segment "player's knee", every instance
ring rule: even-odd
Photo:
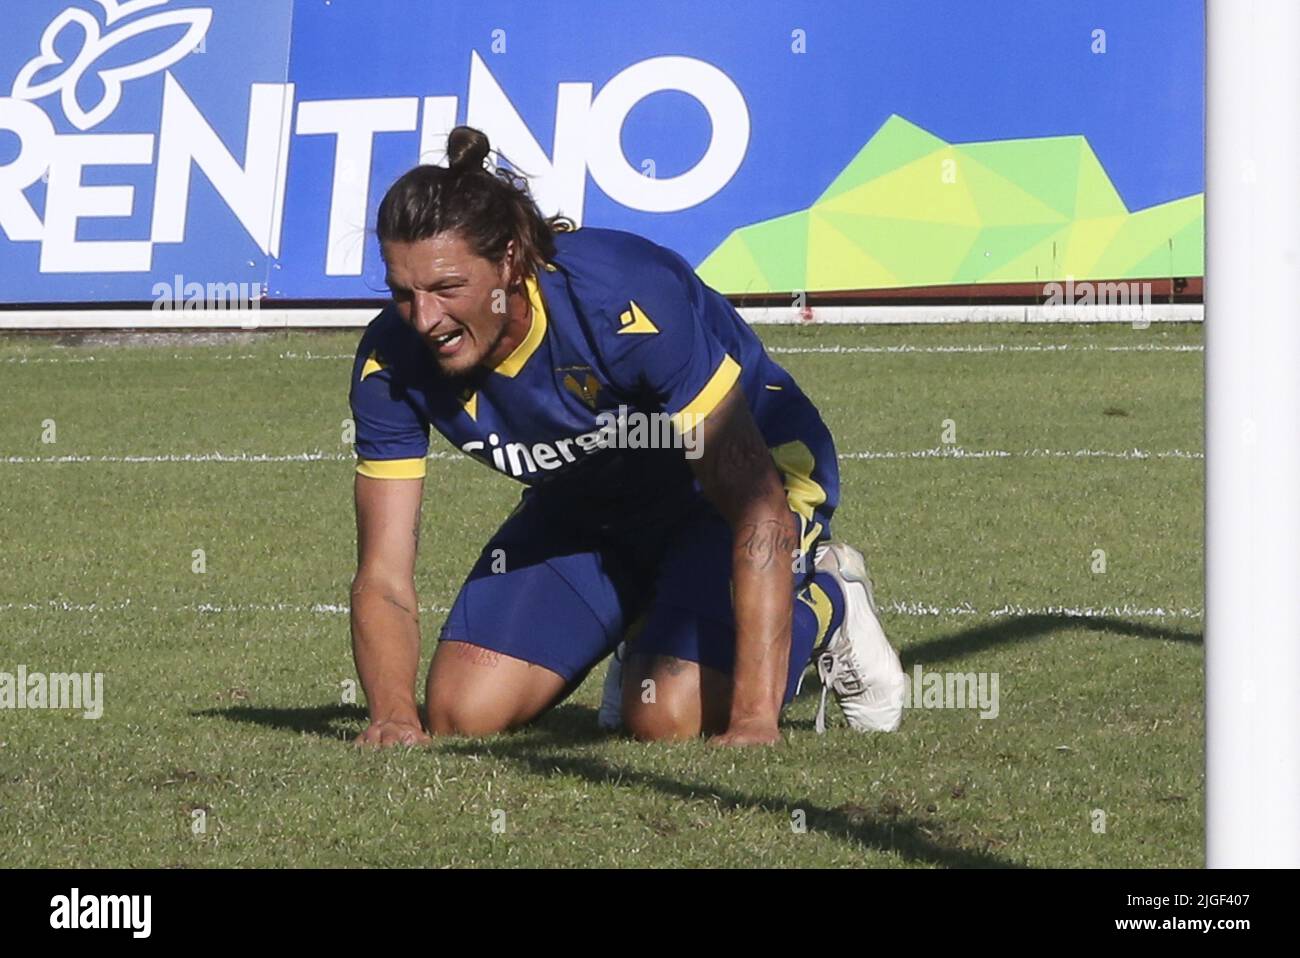
[[[426,707],[426,718],[430,735],[481,737],[507,731],[511,726],[510,716],[486,703],[478,703],[454,696],[445,699],[431,700]]]
[[[624,724],[630,734],[640,741],[678,741],[696,738],[702,733],[698,709],[693,711],[674,697],[670,696],[660,700],[647,701],[639,697],[632,703],[624,702]]]

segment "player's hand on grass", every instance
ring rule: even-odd
[[[411,746],[429,743],[431,739],[417,720],[398,720],[387,719],[374,721],[353,741],[357,747],[383,748],[400,745]]]
[[[773,745],[780,741],[779,729],[775,721],[765,720],[733,720],[725,732],[710,739],[710,744],[717,746],[733,746]]]

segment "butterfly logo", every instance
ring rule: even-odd
[[[92,14],[76,6],[65,9],[46,27],[40,42],[40,53],[21,68],[10,92],[14,98],[35,101],[59,92],[64,114],[72,125],[83,131],[95,127],[113,114],[121,100],[123,83],[165,70],[190,53],[204,38],[211,24],[213,14],[210,8],[173,10],[136,17],[140,12],[166,4],[170,0],[93,0],[104,12],[105,31]],[[146,57],[109,68],[94,69],[110,52],[124,42],[147,34],[155,34],[155,41],[164,30],[167,42],[156,42],[146,47]],[[99,79],[101,90],[97,101],[85,107],[79,99],[78,86],[90,70]],[[79,30],[83,44],[69,64],[54,49],[60,36],[73,43]],[[179,39],[174,38],[175,28],[183,28]]]

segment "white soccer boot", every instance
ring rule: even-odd
[[[609,731],[616,731],[622,727],[622,659],[625,654],[625,645],[621,642],[614,654],[610,656],[608,669],[603,683],[602,698],[597,717],[599,727]]]
[[[838,542],[819,546],[816,555],[816,570],[832,575],[841,587],[845,608],[842,624],[815,654],[818,675],[823,687],[815,728],[818,733],[824,732],[827,691],[833,692],[850,726],[857,731],[894,731],[901,721],[905,693],[905,677],[898,655],[888,641],[878,618],[872,587],[863,556],[846,543]]]

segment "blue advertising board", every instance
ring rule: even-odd
[[[447,132],[461,122],[483,129],[510,165],[529,175],[542,211],[645,235],[678,251],[697,267],[712,258],[716,285],[757,288],[759,244],[726,246],[744,230],[807,211],[879,155],[899,164],[961,144],[1078,142],[1097,158],[1109,209],[1063,211],[1076,237],[1111,228],[1100,221],[1195,197],[1203,190],[1203,6],[1200,0],[981,0],[883,0],[829,3],[570,0],[564,3],[371,0],[0,0],[0,303],[147,302],[191,282],[253,285],[274,300],[383,298],[383,269],[371,229],[385,186],[416,162],[442,162]],[[1049,196],[1034,177],[1073,191],[1083,165],[1038,167],[1037,154],[1020,149],[1014,162],[968,150],[952,162],[982,163],[1030,199]],[[861,194],[837,215],[947,223],[940,198],[909,194],[886,200]],[[1126,233],[1134,261],[1110,272],[1153,269],[1137,248],[1157,235],[1193,236],[1200,228],[1195,203]],[[864,288],[930,276],[903,263],[877,275],[836,272],[832,285]],[[807,244],[824,243],[836,220],[799,225]],[[968,274],[956,255],[935,282]]]

